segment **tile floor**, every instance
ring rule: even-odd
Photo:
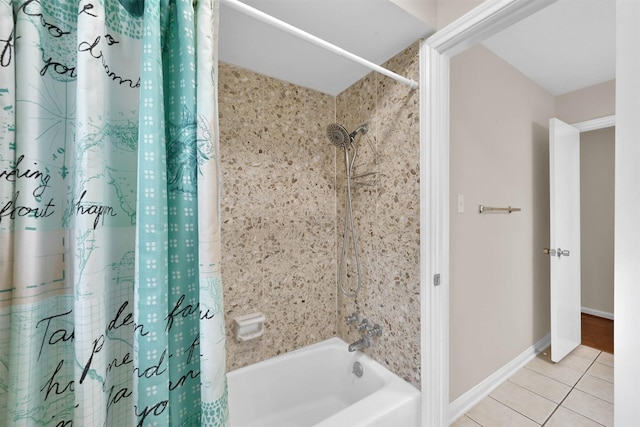
[[[542,353],[515,374],[453,424],[452,427],[509,427],[526,426],[570,427],[613,426],[613,355],[590,347],[580,346],[557,364],[550,362],[548,350]]]

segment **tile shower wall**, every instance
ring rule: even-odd
[[[220,155],[223,182],[222,207],[223,282],[225,289],[225,312],[227,327],[227,369],[232,370],[336,335],[335,252],[335,151],[325,137],[325,126],[334,121],[336,98],[263,76],[222,62],[219,67]],[[232,334],[233,317],[261,310],[267,320],[265,334],[260,338],[241,343],[236,342]]]
[[[362,288],[356,299],[346,297],[338,290],[338,333],[344,340],[354,342],[360,335],[344,323],[344,317],[354,312],[383,326],[383,335],[365,352],[414,385],[420,388],[420,311],[419,276],[419,92],[377,73],[372,73],[337,97],[337,119],[351,131],[364,122],[369,123],[369,133],[357,138],[358,155],[352,188],[353,207],[363,275]],[[385,68],[415,80],[419,79],[418,44],[416,43],[387,62]],[[343,157],[338,153],[336,165],[337,173],[337,241],[336,260],[341,257],[346,185]],[[345,282],[348,292],[356,288],[355,260],[352,256],[348,258]]]
[[[383,335],[365,352],[414,385],[420,386],[419,211],[419,93],[386,77],[372,73],[335,98],[221,63],[219,80],[220,152],[223,180],[222,212],[223,276],[227,330],[227,365],[230,370],[337,335],[349,342],[359,339],[357,332],[345,325],[344,316],[356,312],[384,326]],[[341,249],[345,200],[345,177],[343,152],[334,148],[325,136],[327,125],[336,121],[343,124],[351,131],[366,121],[371,127],[366,135],[358,137],[358,158],[355,174],[363,176],[354,180],[353,207],[359,242],[364,281],[357,299],[343,297],[336,287],[336,272]],[[233,317],[254,311],[262,311],[267,319],[265,336],[252,341],[237,344],[232,334]],[[414,79],[419,79],[417,43],[384,64],[387,68]],[[354,287],[353,255],[348,261],[349,278],[344,282],[349,289]]]

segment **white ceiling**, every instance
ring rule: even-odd
[[[546,8],[487,40],[483,44],[552,94],[558,95],[610,80],[615,79],[615,0],[559,0]],[[383,63],[417,40],[433,33],[432,27],[408,13],[390,0],[241,0],[246,4],[253,7],[379,65]],[[337,54],[332,53],[236,11],[221,1],[219,50],[220,60],[266,75],[332,95],[338,94],[369,73],[369,69]]]
[[[483,44],[538,84],[554,95],[559,95],[606,81],[615,79],[615,0],[559,0],[530,17],[486,40]]]
[[[376,64],[380,65],[416,41],[433,33],[433,29],[389,0],[241,0],[246,4]],[[344,57],[325,50],[243,14],[220,2],[219,60],[266,75],[332,95],[338,94],[372,71]]]

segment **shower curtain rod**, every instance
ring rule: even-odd
[[[400,75],[343,49],[324,40],[252,7],[245,4],[237,0],[220,0],[220,3],[231,7],[240,12],[309,42],[353,61],[370,69],[384,75],[392,78],[414,89],[418,88],[417,82]]]

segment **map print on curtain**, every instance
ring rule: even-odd
[[[0,0],[0,426],[226,426],[228,422],[220,252],[217,90],[217,0],[151,0]]]

